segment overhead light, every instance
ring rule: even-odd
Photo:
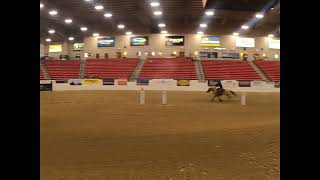
[[[162,33],[160,34],[167,34],[168,32],[164,30],[160,32]]]
[[[55,32],[55,30],[51,29],[48,31],[50,34],[54,34]]]
[[[69,37],[68,40],[73,41],[74,39],[74,37]]]
[[[91,0],[85,0],[83,1],[89,2],[93,1]]]
[[[105,8],[101,5],[96,5],[95,8],[97,10],[101,10]]]
[[[124,29],[125,27],[125,25],[121,24],[120,23],[117,27],[120,29]]]
[[[269,34],[269,35],[267,36],[271,38],[275,36],[273,34]]]
[[[273,6],[271,9],[272,10],[274,10]]]
[[[242,29],[249,29],[249,26],[245,25],[241,26]]]
[[[161,28],[166,26],[166,24],[162,23],[158,24],[159,28],[160,26]]]
[[[235,32],[232,34],[235,36],[239,36],[239,33]]]
[[[209,10],[204,13],[208,16],[210,16],[214,15],[214,12]]]
[[[88,30],[87,27],[81,27],[80,30],[83,31],[87,31]]]
[[[53,15],[57,15],[59,13],[55,10],[51,10],[50,12],[49,10],[49,14],[53,16]]]
[[[197,34],[203,34],[203,32],[202,31],[198,31]]]
[[[153,7],[156,7],[160,5],[160,3],[158,2],[152,2],[149,4]]]
[[[93,33],[94,38],[95,37],[99,36],[99,33]]]
[[[256,14],[256,18],[259,18],[260,19],[264,17],[264,15],[262,14]]]
[[[106,13],[105,12],[104,17],[108,18],[112,17],[112,14],[110,13]]]
[[[44,41],[49,42],[51,42],[51,40],[52,39],[48,38]]]
[[[40,9],[44,7],[44,6],[41,2],[40,5]]]
[[[65,19],[65,23],[68,24],[72,23],[73,22],[72,19]]]
[[[162,12],[160,11],[156,11],[155,10],[154,15],[158,15],[156,16],[161,15],[162,15]]]
[[[132,32],[128,31],[127,33],[126,31],[126,35],[132,35]]]
[[[207,26],[207,24],[203,23],[201,24],[200,25],[201,28],[206,28]]]

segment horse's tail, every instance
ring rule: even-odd
[[[231,91],[229,92],[235,96],[237,96],[237,94],[235,92]]]

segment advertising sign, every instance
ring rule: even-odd
[[[178,80],[177,82],[177,86],[190,86],[190,80]]]
[[[237,37],[236,40],[236,47],[255,47],[255,39],[253,38],[245,38]]]
[[[137,85],[148,85],[149,84],[149,80],[145,79],[138,79],[137,81]]]
[[[127,79],[118,79],[117,82],[118,85],[127,85],[128,81]]]
[[[239,87],[251,87],[251,85],[250,81],[239,81]]]
[[[184,36],[166,36],[165,41],[165,45],[168,46],[184,46]]]
[[[53,53],[62,52],[62,44],[59,44],[55,45],[49,45],[49,53]]]
[[[85,85],[102,85],[102,80],[100,79],[83,79],[82,84]]]
[[[240,59],[240,53],[232,52],[222,52],[221,54],[221,58],[236,59]]]
[[[73,46],[73,51],[83,51],[84,47],[84,43],[74,43]]]
[[[98,38],[97,39],[97,46],[100,47],[114,47],[115,45],[115,37],[100,37]]]
[[[206,47],[216,47],[221,46],[220,43],[220,38],[216,36],[202,36],[201,39],[201,46]]]
[[[82,80],[80,79],[71,79],[67,81],[70,83],[68,84],[73,85],[82,85]]]
[[[272,49],[280,49],[280,40],[274,39],[269,38],[269,48]]]
[[[114,79],[103,79],[103,85],[114,85]]]
[[[148,36],[138,36],[134,37],[131,37],[130,40],[130,45],[133,46],[144,46],[148,45],[149,41],[148,43]]]

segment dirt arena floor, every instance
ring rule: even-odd
[[[210,103],[208,94],[204,92],[168,92],[168,106],[160,105],[161,92],[153,91],[146,91],[146,105],[138,105],[138,91],[72,91],[68,92],[41,92],[41,158],[41,180],[280,180],[280,93],[247,93],[247,106],[240,106],[239,97],[230,101]]]

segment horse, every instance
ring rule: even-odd
[[[217,90],[215,86],[211,87],[207,90],[207,94],[208,93],[212,92],[214,96],[213,97],[211,101],[212,103],[216,97],[218,98],[221,103],[222,101],[221,96],[225,95],[226,96],[227,96],[229,100],[232,96],[236,96],[238,95],[234,92],[230,90],[222,89],[222,93],[220,96],[217,92]]]

